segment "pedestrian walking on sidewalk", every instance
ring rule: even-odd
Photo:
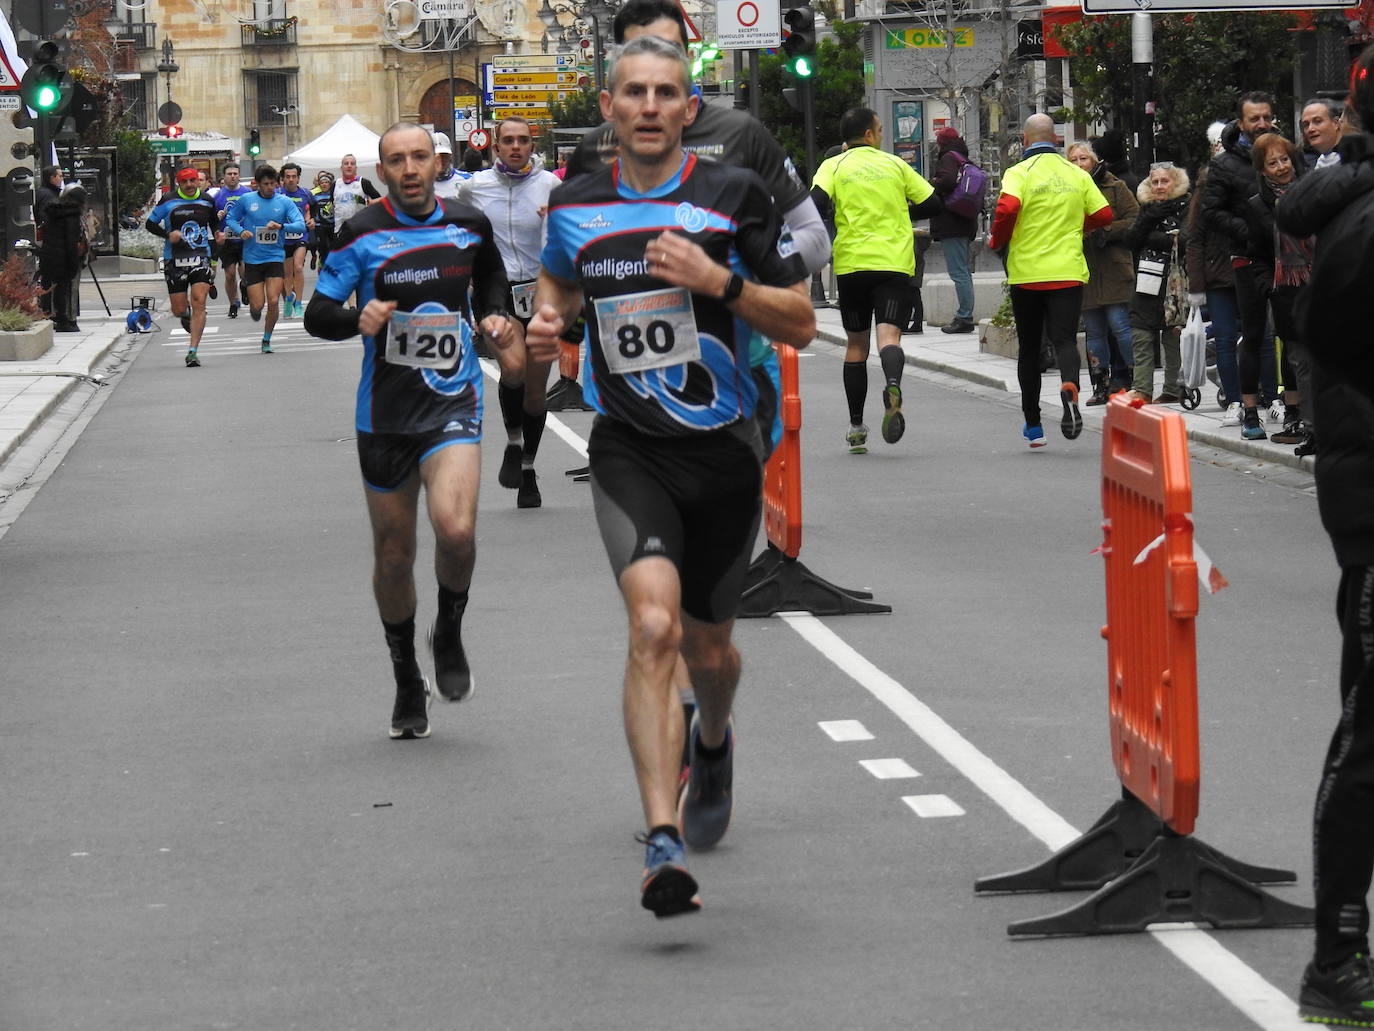
[[[841,317],[848,341],[842,373],[850,420],[845,440],[852,454],[866,453],[868,429],[863,420],[868,384],[868,361],[875,322],[879,359],[884,376],[882,436],[889,445],[901,439],[905,427],[901,381],[905,358],[900,336],[911,318],[915,252],[911,220],[933,216],[945,210],[933,187],[902,159],[881,149],[882,125],[875,111],[861,107],[844,112],[839,126],[847,149],[818,166],[811,193],[823,217],[833,208],[836,235],[832,248]]]
[[[1060,371],[1061,430],[1066,439],[1077,439],[1083,427],[1078,403],[1080,369],[1076,338],[1083,292],[1089,273],[1083,249],[1084,234],[1112,224],[1114,211],[1089,174],[1058,153],[1053,122],[1048,115],[1036,114],[1027,119],[1023,129],[1024,148],[1022,160],[1005,171],[994,217],[989,247],[1004,252],[1018,343],[1017,372],[1024,418],[1023,437],[1032,449],[1045,446],[1040,409],[1041,376],[1040,359],[1042,339],[1047,336],[1055,351]]]
[[[970,217],[947,209],[930,217],[931,236],[940,243],[945,258],[946,268],[955,288],[957,304],[955,315],[949,323],[942,327],[942,332],[949,334],[972,333],[976,328],[973,319],[975,295],[971,264],[971,247],[978,230],[978,217]],[[953,127],[946,126],[936,131],[937,161],[932,183],[942,202],[946,201],[957,187],[961,167],[970,160],[966,142]]]
[[[1313,401],[1320,415],[1321,439],[1314,463],[1319,512],[1341,568],[1336,611],[1343,633],[1339,679],[1340,709],[1323,767],[1314,813],[1315,946],[1300,983],[1299,1014],[1307,1021],[1367,1027],[1374,1012],[1374,969],[1370,956],[1368,898],[1374,864],[1374,684],[1374,361],[1374,334],[1366,317],[1374,264],[1374,137],[1366,132],[1339,143],[1340,162],[1304,177],[1280,197],[1274,211],[1278,229],[1300,239],[1315,234],[1314,256],[1301,328],[1312,354]],[[1351,99],[1364,125],[1374,125],[1374,49],[1364,50],[1352,68]]]

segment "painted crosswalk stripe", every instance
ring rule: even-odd
[[[946,795],[942,794],[904,796],[902,800],[907,805],[919,816],[923,818],[934,818],[960,816],[965,814],[965,810]]]
[[[883,759],[870,759],[860,760],[860,765],[878,779],[918,778],[921,774],[913,768],[903,758],[885,758]]]
[[[820,721],[818,725],[831,739],[837,742],[866,741],[873,740],[873,736],[858,720],[839,720],[837,721]]]

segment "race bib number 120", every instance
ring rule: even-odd
[[[610,371],[621,375],[681,364],[701,359],[700,343],[689,290],[679,287],[595,300],[595,311],[601,348]]]
[[[405,312],[393,311],[387,332],[385,359],[388,363],[428,369],[451,369],[462,359],[464,324],[459,314],[450,312]]]

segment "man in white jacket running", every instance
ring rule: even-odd
[[[549,194],[561,181],[543,167],[542,158],[533,152],[533,137],[528,121],[514,116],[501,121],[495,130],[493,167],[476,173],[459,186],[458,199],[479,208],[490,220],[510,285],[509,311],[523,328],[530,322],[535,285],[539,272]],[[517,489],[518,508],[538,508],[542,502],[533,465],[546,422],[546,387],[551,362],[537,363],[527,361],[522,332],[518,341],[495,354],[500,367],[498,399],[508,439],[498,479],[503,487]]]

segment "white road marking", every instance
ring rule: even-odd
[[[909,691],[871,663],[814,616],[806,613],[783,613],[779,616],[809,643],[878,699],[933,749],[1007,813],[1053,851],[1079,837],[1081,833],[986,756]],[[1216,940],[1210,933],[1190,925],[1172,926],[1150,928],[1150,933],[1178,959],[1265,1031],[1289,1031],[1308,1026],[1297,1017],[1295,1003]]]
[[[837,742],[866,741],[875,739],[859,720],[839,720],[837,721],[820,721],[817,726],[832,739]]]
[[[780,617],[814,647],[890,709],[922,739],[1017,822],[1054,851],[1080,836],[1080,832],[987,757],[916,697],[866,659],[809,613],[780,613]],[[1297,1018],[1295,1003],[1217,941],[1211,934],[1194,926],[1158,926],[1150,929],[1151,936],[1264,1031],[1293,1031],[1311,1026]],[[556,432],[579,454],[586,457],[586,442],[551,416]],[[854,725],[867,732],[858,721],[828,721],[819,726]],[[495,378],[495,372],[488,367],[487,374]]]
[[[960,816],[965,814],[965,810],[947,796],[942,794],[904,796],[902,800],[921,818],[930,818]]]
[[[894,779],[919,777],[920,773],[913,768],[903,758],[862,759],[859,764],[877,779]]]

